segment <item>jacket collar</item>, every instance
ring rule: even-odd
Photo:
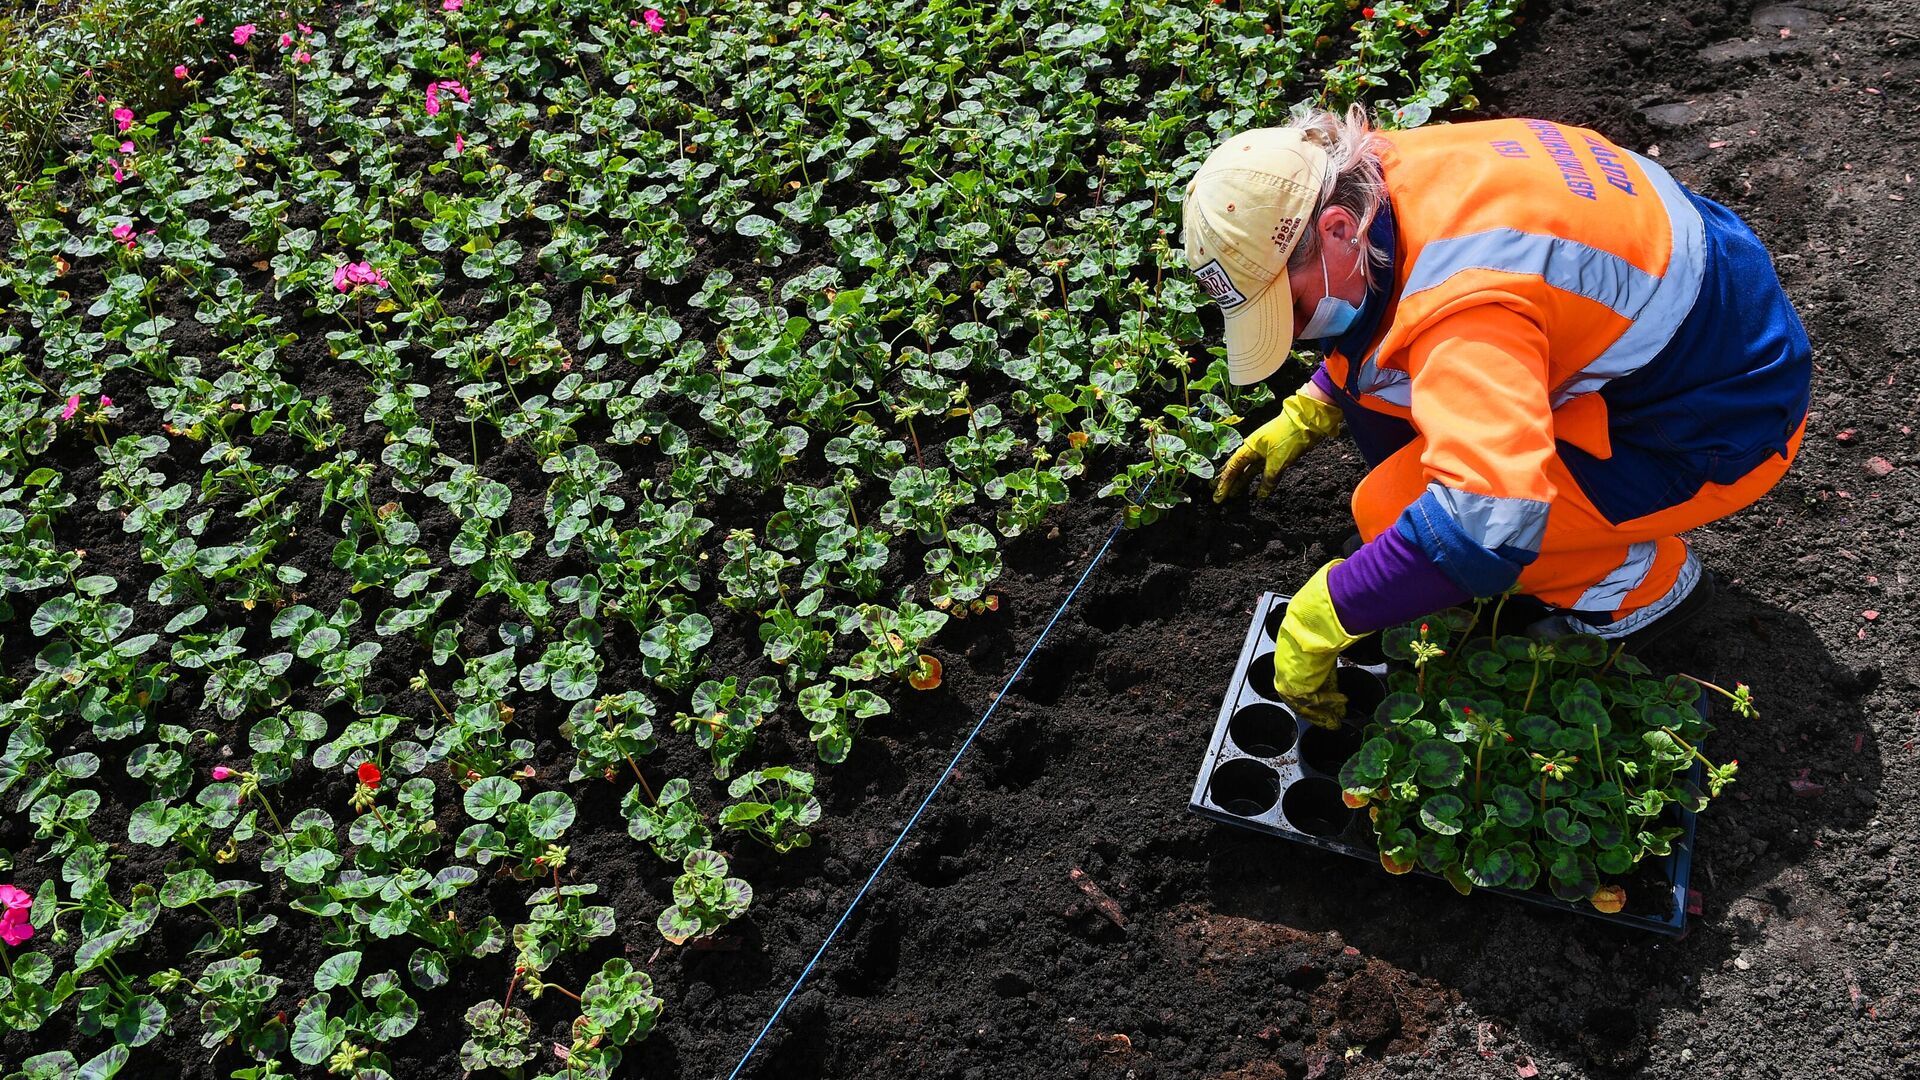
[[[1338,338],[1320,343],[1320,352],[1323,358],[1330,352],[1338,351],[1352,363],[1364,356],[1390,304],[1390,293],[1397,278],[1396,228],[1391,203],[1383,199],[1367,234],[1371,245],[1387,253],[1388,265],[1376,269],[1373,279],[1374,283],[1364,299],[1359,315],[1345,334]]]

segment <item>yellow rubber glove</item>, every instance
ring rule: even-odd
[[[1275,689],[1279,696],[1310,722],[1326,729],[1341,726],[1347,710],[1346,697],[1338,690],[1334,675],[1337,656],[1360,637],[1348,633],[1341,625],[1326,582],[1331,569],[1345,560],[1337,558],[1322,567],[1293,595],[1276,636]]]
[[[1338,406],[1316,399],[1302,390],[1285,399],[1279,416],[1258,429],[1236,450],[1220,473],[1214,493],[1216,504],[1244,490],[1253,474],[1256,462],[1264,461],[1264,478],[1256,494],[1264,498],[1273,492],[1281,473],[1306,450],[1339,431],[1342,415]]]

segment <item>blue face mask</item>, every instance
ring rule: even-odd
[[[1320,340],[1340,337],[1348,331],[1359,316],[1360,308],[1343,299],[1329,293],[1320,300],[1312,316],[1296,336],[1304,340]],[[1323,291],[1330,289],[1323,247],[1322,255]]]

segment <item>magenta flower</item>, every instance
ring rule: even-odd
[[[464,0],[443,0],[442,6],[444,11],[452,12],[460,10],[462,8]]]
[[[457,132],[454,147],[457,155],[464,153],[464,135]]]
[[[176,65],[174,72],[175,79],[184,80],[189,77],[189,69],[184,65]]]
[[[365,284],[372,285],[378,288],[387,288],[391,283],[365,261],[356,263],[347,263],[337,268],[334,277],[334,287],[341,292],[348,292],[358,285]]]
[[[112,406],[113,402],[109,396],[103,395],[100,398],[99,403],[102,408],[107,408]],[[150,234],[153,230],[149,230]]]
[[[303,23],[298,25],[298,29],[302,35],[311,36],[314,32],[312,26]]]
[[[648,9],[643,12],[642,18],[648,30],[654,33],[661,33],[665,28],[665,21],[662,15],[656,9]]]
[[[234,44],[243,46],[247,45],[249,40],[257,31],[257,27],[251,23],[235,26],[231,34]]]
[[[425,110],[429,116],[437,116],[442,108],[439,95],[442,90],[452,91],[464,103],[470,100],[470,93],[460,82],[452,80],[444,80],[429,84],[425,92]]]
[[[122,223],[114,226],[111,231],[115,239],[120,240],[127,240],[132,234],[134,230],[132,225],[128,223]]]
[[[11,946],[17,946],[33,937],[34,930],[29,921],[33,900],[29,894],[13,885],[0,885],[0,903],[5,909],[0,915],[0,940]]]
[[[312,59],[311,55],[305,51],[301,51],[297,53],[295,58],[297,63],[304,64],[310,63]]]
[[[80,405],[80,397],[77,393],[69,397],[66,402],[61,414],[61,421],[71,420],[78,410]]]
[[[232,775],[232,770],[225,765],[212,767],[211,774],[214,780],[219,781],[223,781],[229,779]]]
[[[471,68],[479,65],[482,59],[482,53],[476,50],[468,59],[468,66]]]
[[[129,108],[121,107],[113,110],[112,116],[116,123],[118,132],[125,133],[131,129],[134,114]]]
[[[192,20],[192,24],[196,26],[203,25],[205,21],[205,17],[202,15],[196,15]]]
[[[284,48],[291,46],[294,40],[292,34],[283,32],[279,39],[279,47]]]
[[[130,141],[121,143],[119,148],[120,152],[130,154],[136,151],[136,147],[134,143]]]
[[[119,161],[115,159],[109,158],[108,162],[113,168],[112,174],[114,180],[117,184],[123,182],[125,178],[125,173]]]

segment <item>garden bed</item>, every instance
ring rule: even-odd
[[[1743,1075],[1760,1070],[1895,1076],[1902,1046],[1919,1036],[1898,905],[1920,902],[1897,866],[1913,857],[1916,632],[1904,553],[1916,492],[1911,347],[1880,321],[1919,258],[1900,160],[1914,137],[1915,48],[1889,9],[1853,5],[1679,12],[1666,5],[1610,0],[1536,9],[1484,96],[1502,111],[1586,123],[1659,156],[1687,183],[1743,213],[1777,254],[1822,363],[1806,452],[1783,486],[1757,509],[1702,533],[1702,554],[1731,583],[1695,638],[1654,658],[1662,666],[1754,684],[1763,719],[1720,733],[1743,769],[1729,799],[1701,820],[1699,926],[1679,945],[1657,945],[1211,826],[1184,813],[1193,764],[1259,592],[1291,586],[1337,550],[1357,461],[1342,449],[1322,449],[1263,507],[1192,505],[1120,540],[756,1058],[753,1076],[1314,1077],[1340,1074],[1540,1075]],[[635,1076],[724,1076],[1078,575],[1119,514],[1115,501],[1076,498],[1003,548],[997,612],[949,623],[934,640],[945,682],[918,696],[889,687],[896,714],[872,721],[843,764],[821,769],[799,720],[767,729],[747,768],[787,762],[820,771],[824,817],[811,845],[782,855],[730,835],[723,846],[756,897],[748,915],[706,941],[669,946],[652,926],[671,899],[672,871],[628,835],[619,783],[566,780],[575,749],[558,733],[569,708],[543,692],[517,695],[515,721],[533,740],[531,786],[568,790],[577,806],[563,880],[597,884],[621,931],[545,973],[574,991],[616,955],[649,973],[665,1006],[656,1031],[626,1055]],[[45,456],[83,502],[61,521],[60,542],[142,597],[156,574],[115,520],[90,512],[102,471],[83,432],[67,431]],[[388,1051],[402,1080],[455,1070],[465,1005],[507,990],[505,956],[456,967],[452,986],[422,995],[421,1024]],[[329,354],[337,317],[285,324],[300,335],[279,362],[309,394],[329,393],[348,425],[339,445],[378,461],[387,433],[357,420],[369,403],[364,374]],[[277,559],[331,585],[303,601],[328,612],[342,595],[316,482],[298,479],[284,498],[309,510]],[[283,924],[262,941],[291,1011],[332,949],[294,926],[284,883],[259,893]],[[753,617],[720,605],[712,569],[696,598],[715,626],[707,662],[714,673],[767,671]],[[94,835],[119,841],[148,791],[116,767],[120,749],[83,737],[60,751],[102,754]],[[718,809],[709,755],[666,724],[684,696],[661,700],[659,749],[641,762],[650,778],[694,777],[705,810]],[[301,770],[270,792],[277,803],[353,818],[351,769]],[[491,873],[457,898],[461,920],[523,921],[534,883]],[[487,648],[514,608],[467,582],[436,618],[457,622],[469,652]],[[537,454],[481,429],[470,456],[485,474],[536,493],[547,485]],[[201,708],[198,680],[174,687],[181,722],[215,732],[194,767],[246,756],[245,729]],[[153,1046],[182,1077],[223,1077],[245,1063],[235,1050],[203,1051],[191,1022]],[[391,653],[366,684],[396,715],[432,716],[437,706]],[[36,1033],[0,1036],[0,1060],[104,1041],[76,1029],[71,1003]],[[732,236],[651,300],[682,311],[709,269],[752,265],[745,243]],[[129,964],[181,966],[204,925],[168,915]],[[461,524],[434,500],[405,495],[425,551],[446,553]],[[732,494],[701,507],[715,522],[762,522],[781,507],[777,492]],[[29,822],[6,815],[0,838],[24,887],[44,874]],[[445,368],[424,364],[428,417],[466,442]],[[120,843],[115,882],[161,881],[166,852]],[[598,674],[602,692],[649,685],[640,653],[621,645]],[[184,301],[166,314],[183,355],[219,351]],[[274,648],[271,605],[221,613],[261,653]],[[296,441],[277,429],[250,441],[257,462],[312,467]],[[550,995],[532,1007],[545,1045],[565,1042],[575,1009]],[[522,576],[554,579],[581,572],[578,552],[550,558],[535,545]],[[31,671],[24,609],[5,628],[9,678]],[[178,439],[150,465],[176,477],[199,468],[200,445]],[[373,943],[360,970],[406,970],[413,948]],[[452,789],[436,802],[440,834],[454,838],[471,823]],[[119,403],[141,402],[146,379],[116,371],[98,390]],[[887,574],[917,577],[924,549],[908,535],[891,553]],[[920,426],[930,467],[965,420]],[[546,530],[535,498],[514,500],[507,527]],[[164,632],[170,614],[136,604],[131,634]],[[578,335],[583,314],[572,300],[555,305],[559,338]],[[977,382],[975,403],[1008,402],[1013,387],[990,376]],[[816,443],[793,476],[819,483],[830,473]],[[482,310],[477,286],[447,304],[453,316]],[[72,926],[48,951],[65,964],[80,943]],[[319,228],[318,209],[294,207],[290,225]],[[671,413],[682,428],[718,446],[695,417]],[[100,278],[109,250],[72,271]],[[590,418],[582,443],[612,433]],[[240,231],[213,237],[242,251]]]

